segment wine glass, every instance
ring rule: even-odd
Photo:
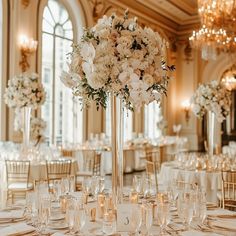
[[[183,222],[186,228],[186,230],[188,230],[193,217],[193,204],[192,200],[190,196],[190,193],[183,193],[182,196],[179,197],[178,202],[177,209],[179,217]]]
[[[61,179],[61,188],[62,194],[66,194],[69,193],[70,189],[70,182],[69,178],[65,177]]]
[[[75,223],[75,214],[76,212],[74,199],[68,199],[66,212],[66,221],[68,225],[69,229],[68,235],[72,235],[76,232],[74,231]]]
[[[147,235],[150,235],[150,232],[149,232],[151,228],[153,221],[153,214],[152,205],[150,204],[146,204],[145,207],[145,220],[144,218],[145,222],[144,221],[147,232]]]
[[[137,175],[134,175],[133,180],[133,187],[136,192],[140,194],[142,190],[142,177]]]
[[[89,195],[91,190],[91,178],[89,177],[84,177],[82,184],[82,191],[87,195]]]
[[[51,213],[51,201],[50,196],[44,195],[46,196],[42,196],[40,200],[39,215],[39,232],[42,233],[46,230],[45,229],[47,226],[48,225]]]
[[[142,211],[140,206],[138,205],[134,206],[133,206],[130,220],[130,224],[133,232],[135,235],[139,230],[141,226],[142,222]]]
[[[167,226],[170,220],[170,203],[168,202],[160,202],[159,204],[158,202],[157,211],[157,216],[160,226],[160,234],[163,235],[164,235],[166,230],[166,226]]]
[[[94,199],[96,199],[96,197],[99,191],[99,177],[97,176],[92,176],[91,181],[91,191]]]
[[[74,222],[75,226],[76,235],[80,235],[81,231],[83,228],[86,222],[86,211],[83,204],[78,204],[76,207]]]
[[[105,178],[104,177],[100,177],[99,180],[99,192],[102,193],[104,191],[105,187]]]

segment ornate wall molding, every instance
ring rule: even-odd
[[[30,0],[21,0],[21,3],[25,9],[26,8],[29,6],[30,2]]]

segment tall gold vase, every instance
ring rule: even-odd
[[[123,113],[123,109],[122,100],[116,96],[112,95],[111,100],[111,123],[112,145],[112,195],[114,203],[121,203],[123,199],[123,122],[124,118]]]

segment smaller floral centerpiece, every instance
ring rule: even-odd
[[[209,83],[199,85],[199,86],[192,98],[192,108],[193,112],[197,117],[201,118],[205,115],[207,111],[210,111],[214,113],[216,117],[217,121],[222,122],[227,116],[229,114],[231,101],[231,95],[230,91],[226,89],[225,85],[214,80]]]
[[[41,118],[31,117],[31,128],[30,132],[31,140],[35,142],[35,145],[36,147],[39,143],[43,142],[45,138],[44,134],[46,127],[46,122]]]
[[[13,108],[17,108],[30,107],[34,109],[36,109],[45,102],[45,91],[43,87],[38,78],[38,75],[34,73],[31,74],[22,74],[14,77],[8,81],[8,86],[6,89],[4,96],[5,102],[9,107]]]

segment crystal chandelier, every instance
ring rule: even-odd
[[[216,59],[217,51],[232,52],[236,52],[236,0],[198,0],[198,10],[202,25],[202,27],[197,31],[193,31],[192,36],[189,38],[191,46],[201,49],[202,53],[202,58],[206,60],[212,59]]]

